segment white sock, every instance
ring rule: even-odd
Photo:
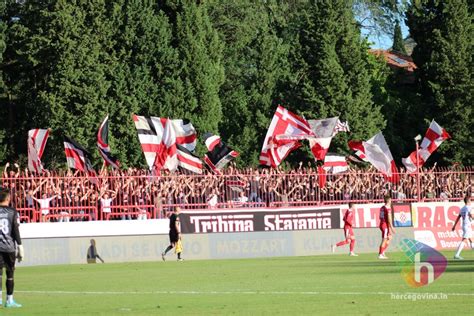
[[[461,252],[464,247],[464,241],[462,241],[459,245],[457,251],[455,255],[456,257],[460,256]]]
[[[11,295],[7,295],[7,303],[12,303],[13,301],[13,294]]]

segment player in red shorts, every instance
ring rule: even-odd
[[[379,250],[379,254],[378,259],[389,259],[385,255],[385,251],[388,247],[393,234],[395,233],[392,223],[391,208],[391,196],[385,196],[384,199],[385,205],[381,207],[380,212],[379,219],[380,217],[380,222],[379,227],[382,232],[382,241]]]
[[[345,240],[340,242],[335,245],[332,245],[332,252],[334,253],[336,249],[336,247],[338,247],[349,244],[350,242],[350,251],[349,255],[352,256],[358,256],[358,255],[354,253],[355,239],[355,238],[352,227],[353,225],[353,221],[355,209],[354,204],[353,202],[349,203],[349,208],[345,213],[343,220],[344,220],[344,230]]]

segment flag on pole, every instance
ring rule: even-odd
[[[202,174],[202,163],[201,159],[194,155],[192,152],[188,150],[184,147],[180,145],[177,145],[177,151],[178,165],[179,167],[197,174]]]
[[[335,134],[335,129],[336,125],[339,120],[337,116],[332,118],[323,119],[317,120],[308,120],[312,131],[315,136],[313,138],[309,138],[310,147],[313,154],[316,160],[323,160],[329,148],[332,139]]]
[[[28,169],[32,172],[41,173],[44,169],[41,160],[49,135],[49,129],[33,129],[28,132],[27,146],[28,150]]]
[[[138,134],[140,143],[150,170],[154,167],[162,167],[169,170],[175,170],[178,165],[179,156],[184,154],[181,158],[185,159],[185,151],[176,149],[178,145],[191,152],[195,149],[197,138],[196,132],[192,124],[188,121],[177,119],[173,120],[165,118],[153,117],[148,117],[132,115]],[[156,157],[165,154],[171,155],[167,164],[164,157]],[[178,157],[174,158],[174,152],[175,150]],[[173,146],[173,139],[175,144],[177,146]],[[157,166],[154,165],[156,161]]]
[[[103,159],[106,165],[109,165],[116,169],[119,169],[120,163],[116,157],[111,154],[110,146],[108,144],[108,135],[109,131],[108,114],[100,126],[97,136],[97,144],[99,152]]]
[[[229,162],[237,157],[240,154],[229,147],[223,142],[221,140],[219,136],[214,135],[210,133],[206,133],[204,136],[205,143],[209,151],[204,155],[204,162],[207,164],[211,171],[217,174],[220,174],[220,170],[226,166]]]
[[[67,163],[69,168],[78,170],[86,173],[90,176],[96,176],[96,172],[93,168],[89,158],[91,154],[86,150],[74,140],[70,138],[65,136],[64,138],[65,156],[66,154]]]
[[[437,150],[441,143],[450,137],[446,130],[433,120],[430,125],[426,133],[418,150],[418,155],[416,150],[410,154],[407,158],[403,158],[402,161],[410,174],[416,172],[417,168],[422,167],[423,165],[433,152]]]
[[[399,177],[397,168],[392,155],[386,142],[384,137],[381,132],[377,133],[377,134],[367,141],[349,141],[349,147],[357,152],[362,153],[366,160],[372,164],[379,172],[381,172],[388,181],[395,183],[399,182]]]
[[[159,147],[159,151],[157,152],[154,164],[155,170],[166,169],[173,172],[178,168],[178,162],[176,142],[176,134],[173,127],[170,119],[166,119],[163,131],[162,138],[162,143]]]
[[[308,122],[303,118],[289,111],[281,106],[278,107],[271,122],[264,141],[259,159],[261,164],[275,168],[285,159],[290,152],[301,146],[300,140],[308,138],[306,137],[313,134]]]

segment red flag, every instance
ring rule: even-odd
[[[412,152],[407,158],[402,159],[403,164],[405,165],[409,173],[414,173],[417,169],[417,168],[422,166],[434,151],[436,151],[443,141],[451,137],[444,128],[443,128],[433,120],[430,125],[420,146],[418,150],[418,155],[416,151]]]
[[[296,149],[300,146],[300,140],[306,138],[306,136],[313,134],[308,122],[303,118],[289,111],[281,106],[278,106],[270,125],[265,138],[260,155],[260,164],[269,166],[276,168],[286,157],[290,152]]]

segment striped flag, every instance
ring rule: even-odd
[[[434,151],[440,146],[442,142],[450,137],[446,130],[433,120],[430,125],[423,139],[417,154],[416,150],[410,154],[407,158],[403,158],[402,161],[406,168],[409,173],[414,173],[418,168],[422,166]]]
[[[164,164],[163,168],[176,168],[178,165],[184,168],[191,166],[190,171],[195,172],[198,162],[189,156],[186,151],[176,148],[177,164],[175,161],[172,145],[174,138],[174,143],[189,152],[193,152],[196,146],[197,138],[196,131],[190,122],[179,119],[170,120],[166,118],[152,117],[148,117],[132,115],[138,134],[140,143],[150,170],[154,167],[156,161],[160,165],[163,161],[163,157],[157,159],[157,155],[161,155],[165,153],[171,154],[170,163]],[[179,163],[180,159],[184,162],[186,159],[194,161],[194,166],[184,163]],[[165,131],[168,124],[169,126],[165,135]]]
[[[345,157],[344,156],[336,155],[329,155],[329,154],[325,156],[323,167],[326,171],[326,172],[335,174],[347,171],[349,167]]]
[[[64,138],[65,156],[66,154],[67,163],[69,168],[78,170],[86,173],[90,176],[95,176],[96,174],[89,159],[90,153],[87,151],[80,145],[75,141],[70,138],[65,136]]]
[[[28,150],[28,169],[32,172],[41,173],[44,169],[41,160],[49,135],[49,129],[33,129],[28,132],[27,146]]]
[[[228,147],[225,143],[221,141],[220,137],[207,132],[204,136],[205,143],[209,151],[204,155],[204,162],[207,164],[211,171],[217,174],[220,174],[220,170],[225,167],[226,164],[237,157],[238,157],[239,153],[235,151]]]
[[[202,174],[202,163],[201,159],[196,156],[190,151],[183,146],[179,145],[177,145],[177,151],[178,165],[179,167],[197,174]]]
[[[360,152],[359,157],[363,154],[364,159],[372,164],[378,171],[382,173],[387,180],[394,183],[398,183],[400,179],[399,180],[398,170],[394,161],[393,157],[382,133],[380,132],[367,141],[349,141],[349,147],[357,152]]]
[[[100,154],[104,160],[105,164],[111,166],[116,169],[119,169],[120,164],[117,158],[113,156],[110,151],[110,148],[108,144],[108,135],[109,129],[108,118],[108,114],[100,126],[97,136],[97,144]]]
[[[282,106],[278,106],[272,119],[263,144],[259,160],[261,164],[275,168],[279,166],[289,153],[301,146],[300,140],[304,139],[313,134],[308,122],[303,118],[289,111]]]

